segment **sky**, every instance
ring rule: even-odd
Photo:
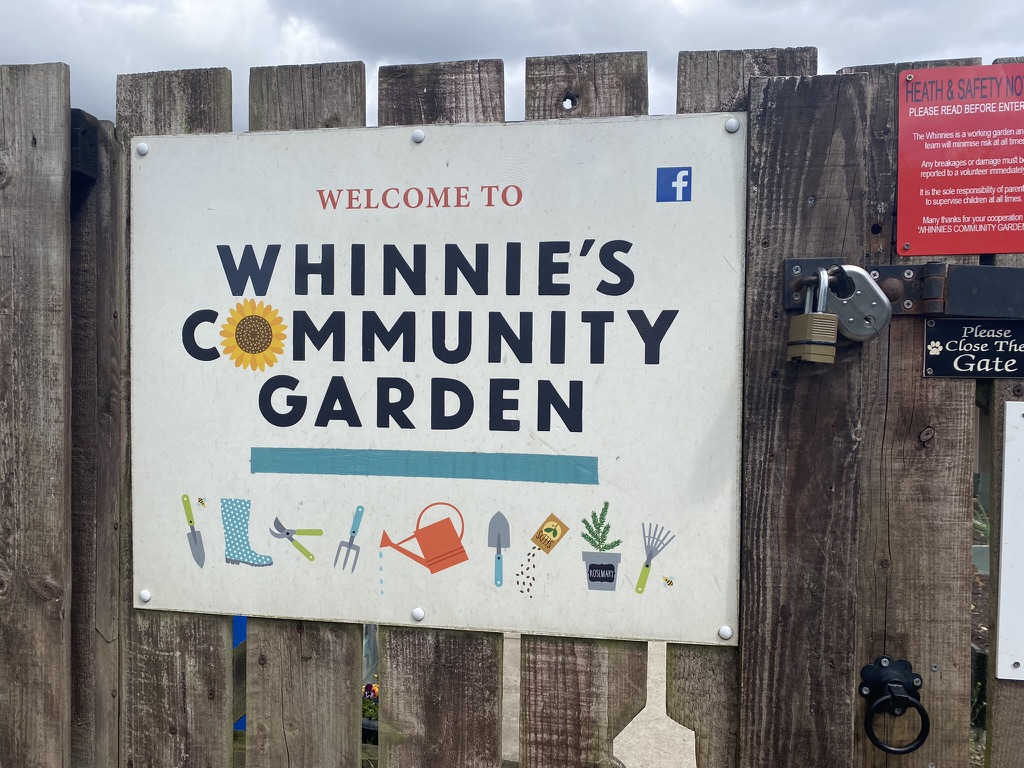
[[[648,51],[651,114],[669,114],[675,111],[675,73],[678,51],[807,46],[818,48],[819,73],[831,73],[844,66],[980,56],[986,64],[999,57],[1024,55],[1024,37],[1019,6],[1012,2],[945,0],[659,0],[432,0],[80,0],[0,0],[4,22],[0,29],[0,63],[21,64],[61,61],[71,66],[72,105],[104,119],[114,119],[116,76],[125,73],[226,66],[232,70],[235,130],[246,130],[249,67],[339,61],[363,61],[367,68],[368,124],[375,125],[378,66],[500,57],[504,62],[507,120],[523,119],[525,58],[534,56],[629,51]]]

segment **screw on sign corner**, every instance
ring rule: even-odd
[[[562,98],[562,106],[565,111],[573,111],[579,104],[580,99],[579,95],[569,90],[567,90]]]

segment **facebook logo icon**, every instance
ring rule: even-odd
[[[691,195],[692,167],[657,168],[656,202],[691,202]]]

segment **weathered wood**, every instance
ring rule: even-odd
[[[246,767],[251,768],[273,768],[286,765],[293,766],[355,768],[359,765],[360,727],[360,682],[362,663],[361,626],[349,624],[324,624],[249,618],[247,634],[247,746]]]
[[[695,732],[697,768],[733,768],[738,758],[739,699],[739,649],[669,644],[667,648],[667,670],[666,709],[669,716]],[[749,105],[749,79],[754,76],[795,76],[814,75],[817,71],[817,54],[814,48],[679,52],[677,107],[678,113],[747,110]]]
[[[71,220],[72,236],[70,281],[72,306],[72,491],[73,571],[72,610],[71,753],[74,766],[116,766],[118,758],[117,728],[119,667],[117,574],[119,566],[119,500],[126,463],[126,419],[121,405],[126,377],[125,321],[126,287],[124,263],[123,150],[115,136],[112,123],[93,123],[96,134],[98,176],[95,181],[77,180],[84,201]]]
[[[675,720],[694,731],[696,744],[696,764],[698,768],[731,768],[736,765],[738,754],[739,690],[739,649],[734,647],[706,647],[670,644],[667,648],[666,694],[668,714]]]
[[[70,610],[71,606],[70,389],[69,200],[70,74],[65,64],[0,67],[0,649],[0,674],[5,692],[0,699],[0,759],[13,766],[63,766],[70,765]]]
[[[756,78],[751,81],[748,172],[748,257],[745,359],[741,624],[740,765],[770,768],[785,765],[843,765],[852,753],[858,659],[854,656],[857,485],[844,479],[858,477],[862,386],[861,346],[839,349],[835,366],[785,362],[789,318],[779,310],[782,259],[828,255],[854,262],[862,257],[863,206],[868,108],[867,79],[862,75],[792,78]]]
[[[647,115],[649,108],[647,52],[626,52],[526,58],[526,119],[598,117],[640,115]]]
[[[232,688],[231,617],[164,613],[134,608],[131,572],[131,506],[122,504],[121,532],[124,561],[122,576],[121,753],[122,765],[153,767],[191,765],[230,766],[232,745],[231,696]],[[117,126],[126,145],[134,135],[229,131],[231,127],[231,99],[230,70],[216,69],[121,75],[117,81]]]
[[[358,766],[361,731],[360,685],[362,677],[362,625],[250,619],[247,631],[247,676],[246,695],[248,744],[247,761],[248,766]],[[365,71],[362,62],[357,63],[254,68],[250,73],[249,127],[254,131],[365,125]]]
[[[378,72],[378,124],[382,126],[448,123],[499,122],[504,120],[505,109],[503,61],[494,59],[438,63],[434,64],[381,66]]]
[[[380,627],[380,768],[402,768],[413,765],[429,768],[497,766],[501,761],[501,727],[503,638],[502,634]],[[488,122],[504,120],[503,62],[487,60],[403,67],[382,67],[379,72],[378,112],[380,125],[405,125],[421,123]]]
[[[449,766],[498,766],[501,761],[501,686],[503,638],[500,634],[393,627],[380,627],[380,735],[379,756],[381,768],[413,765],[434,768]]]
[[[250,68],[249,82],[249,127],[250,131],[353,127],[361,127],[366,125],[366,89],[365,66],[362,62],[347,62]]]
[[[931,717],[931,736],[913,758],[922,764],[967,765],[970,711],[970,618],[971,466],[974,432],[974,381],[921,378],[924,318],[896,318],[878,341],[864,346],[866,400],[861,427],[863,460],[859,479],[859,574],[856,640],[858,664],[867,664],[883,653],[909,659],[923,677],[922,700]],[[870,137],[865,229],[860,234],[869,262],[913,266],[927,260],[902,258],[894,250],[898,72],[908,69],[981,63],[976,58],[847,68],[866,73],[871,83]],[[865,704],[860,701],[855,709],[855,766],[889,766],[892,760],[870,743],[861,725]],[[877,717],[875,730],[887,743],[906,744],[915,737],[919,724],[915,715],[901,718]]]
[[[991,612],[987,712],[987,759],[989,768],[1016,768],[1024,751],[1024,730],[1020,726],[1020,713],[1024,711],[1024,682],[998,679],[995,675],[999,620],[998,612],[999,578],[999,565],[1002,555],[1001,540],[1003,468],[1005,426],[1004,421],[1005,402],[1024,400],[1024,380],[996,380],[989,414],[992,421],[992,492],[990,512],[990,558],[989,603]],[[996,255],[994,262],[998,266],[1024,267],[1024,254]],[[1004,57],[993,60],[994,64],[1024,63],[1024,57]]]
[[[523,635],[521,642],[520,764],[525,768],[576,768],[611,764],[615,736],[645,707],[647,690],[647,643],[637,642],[603,642]],[[648,100],[647,53],[618,53],[527,59],[526,75],[526,120],[560,117],[576,118],[646,114]],[[567,92],[576,99],[570,110],[563,105]]]
[[[678,58],[676,112],[680,114],[731,111],[746,111],[749,103],[748,86],[750,78],[758,76],[801,76],[817,74],[817,49],[811,47],[710,51],[681,51]]]

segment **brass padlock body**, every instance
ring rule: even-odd
[[[817,286],[812,285],[807,288],[805,313],[792,318],[787,346],[787,361],[799,360],[807,362],[833,364],[835,357],[839,318],[834,314],[827,313],[826,305],[829,292],[827,271],[823,268],[817,269],[818,281]],[[815,299],[812,311],[812,299]]]

